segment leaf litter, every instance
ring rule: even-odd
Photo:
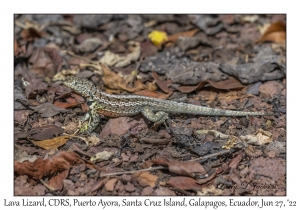
[[[111,15],[28,15],[15,17],[15,88],[15,145],[16,156],[15,163],[15,195],[43,195],[47,194],[70,195],[235,195],[285,195],[286,134],[285,113],[286,102],[285,15],[173,15],[122,15],[115,18]],[[76,133],[82,116],[89,110],[84,98],[62,85],[62,81],[72,75],[76,75],[91,80],[102,90],[114,94],[135,94],[217,108],[233,110],[267,111],[272,108],[278,108],[280,116],[252,117],[247,118],[229,117],[212,117],[175,114],[168,114],[172,120],[156,128],[141,115],[111,119],[101,115],[102,122],[91,136],[82,136]],[[263,189],[255,190],[243,188],[242,182],[254,182],[257,176],[262,177],[259,184],[276,184],[275,189],[267,191]],[[270,23],[261,34],[259,23]],[[32,191],[25,190],[23,186],[28,186]],[[279,170],[274,174],[268,174],[273,170]],[[148,37],[151,32],[160,32],[152,35]],[[256,170],[261,166],[264,170]],[[94,163],[89,160],[92,156]],[[29,21],[24,21],[25,16]]]

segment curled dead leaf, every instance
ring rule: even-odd
[[[261,37],[256,43],[260,43],[268,41],[278,43],[282,43],[286,41],[286,23],[282,22],[275,22],[269,26]]]
[[[65,144],[71,137],[72,136],[61,136],[51,139],[39,141],[35,141],[31,140],[32,143],[36,146],[40,147],[44,149],[52,149],[57,148]]]
[[[205,168],[199,163],[197,162],[181,162],[173,160],[169,160],[169,159],[164,157],[160,157],[160,158],[151,159],[154,164],[161,165],[167,165],[169,169],[170,172],[182,175],[194,177],[197,177],[202,174],[205,174],[206,172]]]

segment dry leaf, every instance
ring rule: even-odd
[[[70,75],[75,75],[79,72],[79,68],[75,68],[77,69],[73,69],[63,70],[54,75],[52,79],[54,81],[61,81],[66,80],[69,76]]]
[[[95,163],[97,162],[101,162],[107,160],[109,160],[114,154],[114,152],[102,151],[104,152],[99,152],[94,155],[90,158],[91,161]]]
[[[152,71],[152,77],[153,77],[156,84],[166,93],[173,93],[172,89],[168,86],[174,83],[170,80],[164,81],[159,80],[157,73],[154,71]]]
[[[230,161],[229,166],[231,168],[236,169],[243,157],[243,154],[242,153],[238,155]]]
[[[55,137],[64,132],[64,131],[62,128],[55,125],[45,125],[47,126],[38,127],[34,128],[27,132],[27,135],[29,139],[34,140],[44,140],[52,138],[54,135]]]
[[[103,73],[102,79],[107,87],[113,90],[125,90],[129,92],[135,92],[141,90],[146,89],[146,87],[140,80],[136,80],[134,83],[134,87],[131,87],[126,84],[125,80],[116,73],[112,71],[102,63],[99,63],[102,69]]]
[[[177,41],[179,37],[192,37],[200,30],[196,29],[193,29],[193,30],[182,32],[181,32],[168,36],[168,42],[175,42]]]
[[[67,97],[69,98],[66,98],[67,103],[59,101],[55,101],[54,104],[56,106],[60,108],[64,108],[63,109],[76,107],[79,103],[76,101],[77,100],[71,97]]]
[[[28,62],[33,63],[33,64],[30,69],[32,71],[38,75],[42,77],[47,77],[52,78],[55,74],[61,70],[62,64],[62,58],[58,50],[53,48],[47,47],[42,47],[44,48],[39,48],[33,51],[33,53]]]
[[[20,163],[16,161],[14,163],[14,167],[15,175],[26,175],[36,180],[41,180],[45,175],[49,180],[47,183],[48,186],[52,188],[61,190],[63,186],[63,180],[68,176],[71,165],[77,165],[82,163],[86,164],[88,168],[93,169],[99,169],[97,166],[89,161],[83,160],[80,156],[75,153],[71,152],[64,152],[59,153],[55,156],[45,159],[40,158],[36,159],[33,163],[27,162]]]
[[[278,22],[271,24],[266,30],[262,36],[256,43],[259,43],[268,41],[277,43],[281,43],[286,41],[286,23],[282,22]]]
[[[222,146],[222,149],[225,149],[230,150],[230,149],[235,147],[236,143],[236,138],[233,138],[229,140],[224,144],[226,145]]]
[[[269,143],[273,141],[273,134],[267,131],[261,130],[263,129],[258,129],[258,130],[254,135],[250,135],[242,136],[240,138],[245,141],[249,144],[259,145],[263,145],[267,143]]]
[[[132,61],[136,61],[139,59],[141,52],[140,42],[135,42],[131,41],[127,44],[129,44],[131,49],[131,53],[130,53],[125,56],[120,56],[117,54],[113,53],[109,51],[106,51],[104,55],[100,60],[99,62],[100,62],[108,66],[120,67],[124,67],[129,65]]]
[[[151,159],[154,164],[161,165],[168,165],[169,169],[170,172],[178,174],[183,175],[194,177],[196,177],[202,174],[205,174],[206,172],[205,168],[199,163],[197,162],[181,162],[173,160],[168,160],[168,159],[164,157],[160,157],[160,158]]]
[[[156,183],[158,179],[158,177],[149,173],[148,171],[144,172],[137,172],[132,175],[132,178],[137,180],[141,186],[146,187],[146,186],[155,187]]]
[[[31,140],[32,143],[36,146],[40,147],[44,149],[52,149],[57,148],[65,144],[71,137],[72,136],[61,136],[51,139],[39,141],[35,141]]]
[[[17,124],[23,126],[24,126],[24,125],[26,122],[28,118],[28,116],[30,112],[29,110],[17,110],[19,111],[14,111],[14,120],[15,124]]]
[[[118,178],[113,178],[109,180],[105,183],[105,187],[106,191],[111,192],[113,191],[116,184],[118,180]]]

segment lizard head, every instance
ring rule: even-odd
[[[85,97],[89,97],[91,89],[93,89],[94,85],[94,84],[86,79],[80,78],[76,76],[72,76],[63,82],[63,84],[71,88],[71,89]]]

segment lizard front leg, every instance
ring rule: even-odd
[[[150,107],[143,107],[141,111],[142,114],[149,120],[153,122],[154,122],[154,127],[159,125],[163,123],[167,118],[168,120],[168,115],[167,113],[162,111],[157,111],[159,112],[154,113]]]
[[[85,121],[89,119],[89,120],[88,124],[87,124],[80,129],[80,133],[84,134],[88,134],[92,132],[98,125],[101,119],[99,113],[98,114],[98,109],[101,109],[101,106],[95,102],[93,101],[88,101],[87,103],[89,107],[89,111],[81,120],[82,122]]]
[[[88,120],[89,118],[90,120],[90,111],[89,111],[80,119],[81,123],[82,123]]]

